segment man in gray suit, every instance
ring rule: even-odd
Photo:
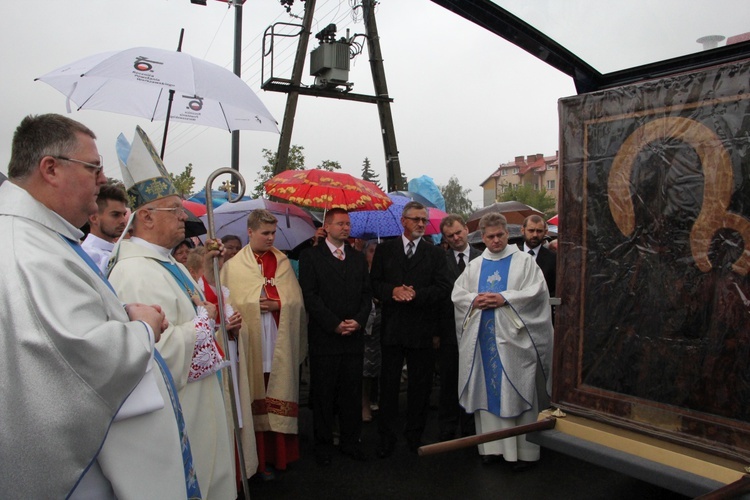
[[[469,421],[474,417],[465,413],[458,403],[458,350],[454,316],[453,303],[449,299],[441,310],[441,333],[439,343],[439,353],[440,395],[438,415],[439,423],[440,441],[446,441],[456,437],[456,430],[462,436],[472,433]],[[469,261],[481,255],[481,252],[468,244],[468,230],[464,220],[460,215],[450,214],[441,221],[440,228],[443,238],[450,247],[446,252],[447,264],[451,286],[460,275]]]

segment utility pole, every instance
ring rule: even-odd
[[[234,74],[241,78],[241,59],[242,37],[242,5],[245,0],[234,0],[233,3],[235,10],[234,52],[233,68]],[[239,172],[240,136],[240,130],[231,131],[232,136],[231,143],[231,168]],[[239,179],[233,175],[232,178],[232,192],[239,193]]]
[[[332,68],[348,72],[349,68],[347,63],[345,70],[334,62],[321,64],[318,68],[322,73],[315,72],[316,78],[316,86],[302,86],[302,77],[315,6],[315,0],[307,0],[291,79],[276,78],[273,74],[273,48],[274,26],[270,27],[271,33],[264,36],[264,56],[266,52],[266,37],[270,37],[271,75],[261,86],[265,90],[288,93],[288,96],[273,175],[280,173],[288,168],[288,159],[297,104],[299,95],[308,95],[377,104],[385,153],[388,192],[403,189],[402,178],[390,105],[391,99],[388,94],[374,11],[375,0],[361,0],[366,34],[357,36],[366,36],[371,70],[375,92],[373,96],[351,93],[351,83],[336,80],[341,74],[335,75],[333,80],[328,80],[330,73],[324,76],[325,71]],[[334,41],[325,41],[325,31],[332,28],[334,38],[336,26],[332,24],[316,35],[322,44]],[[347,90],[341,91],[336,87],[345,86]],[[322,78],[319,83],[317,77]],[[327,67],[328,63],[334,66]]]
[[[294,88],[299,88],[301,84],[306,57],[309,38],[311,34],[311,28],[314,12],[316,0],[305,0],[305,6],[302,27],[296,55],[293,68],[291,82],[291,88],[288,93],[283,122],[277,152],[277,160],[272,174],[276,175],[287,169],[287,166],[293,129],[299,94]]]
[[[377,105],[380,122],[385,154],[387,179],[387,192],[406,189],[402,184],[402,177],[392,116],[390,108],[390,102],[379,41],[379,36],[376,23],[374,9],[375,0],[361,0],[362,4],[366,35],[375,95],[384,98],[377,101]]]

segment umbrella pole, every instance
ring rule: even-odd
[[[161,150],[160,157],[162,160],[164,159],[167,137],[170,118],[171,112],[174,96],[175,91],[170,88],[169,93],[168,104],[164,130]],[[178,45],[177,52],[181,52],[181,48],[184,36],[184,28],[182,28],[180,34]]]
[[[249,500],[249,486],[241,437],[241,433],[234,388],[237,383],[234,379],[231,367],[225,371],[230,389],[230,398],[234,428],[234,434],[240,469],[244,497]],[[224,173],[236,175],[239,185],[239,191],[236,198],[231,197],[227,191],[228,203],[235,203],[241,199],[245,191],[245,181],[240,173],[230,168],[219,168],[208,177],[206,185],[206,202],[207,212],[206,217],[208,225],[207,234],[207,239],[216,239],[215,230],[212,197],[212,184],[216,177]],[[220,277],[219,259],[217,255],[213,260],[213,267],[220,323],[220,328],[226,352],[230,353],[229,335],[226,326],[225,306]],[[254,432],[251,428],[249,432]]]

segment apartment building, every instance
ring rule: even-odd
[[[509,188],[524,185],[532,185],[536,190],[546,189],[549,195],[557,199],[558,186],[559,152],[556,152],[554,156],[545,156],[541,153],[525,156],[517,156],[514,161],[502,164],[484,181],[480,184],[483,189],[483,206],[488,206],[495,202],[499,196]]]

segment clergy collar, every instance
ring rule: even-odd
[[[138,237],[131,237],[130,241],[140,246],[151,249],[158,253],[160,256],[164,257],[168,260],[170,260],[171,250],[154,244],[143,239]]]
[[[91,233],[86,236],[85,241],[89,244],[97,248],[104,249],[102,250],[112,251],[114,247],[115,243],[110,242],[103,239]]]
[[[485,259],[492,260],[500,260],[505,258],[515,253],[520,252],[520,249],[516,245],[508,244],[502,252],[494,253],[491,252],[486,248],[481,256]]]

